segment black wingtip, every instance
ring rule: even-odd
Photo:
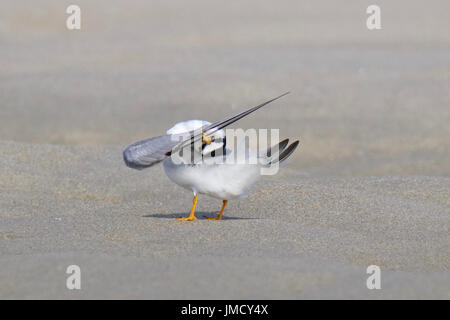
[[[290,93],[290,91],[289,91],[258,105],[254,107],[248,109],[233,116],[220,121],[218,121],[210,125],[203,130],[207,131],[214,128],[216,131],[221,129],[237,121],[255,111],[275,101]]]
[[[292,92],[288,91],[284,93],[274,98],[273,98],[267,102],[266,103],[272,102],[281,98],[291,93]]]
[[[207,126],[202,129],[208,135],[212,134],[217,131],[222,129],[227,126],[230,125],[264,106],[269,104],[274,101],[279,99],[284,96],[291,93],[288,91],[278,96],[258,105],[254,107],[250,108],[235,115],[213,123]],[[192,137],[186,139],[180,143],[176,147],[177,149],[182,148],[188,143],[192,143],[199,140],[201,137],[200,133],[195,136],[192,130]]]

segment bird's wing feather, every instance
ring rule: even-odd
[[[290,93],[291,92],[287,92],[274,98],[254,107],[248,109],[235,115],[213,123],[203,128],[202,129],[206,135],[210,135],[241,119],[246,116],[253,112],[270,103]],[[196,132],[192,131],[191,133],[191,137],[180,142],[173,150],[178,150],[201,139],[202,138],[201,133]]]
[[[180,141],[175,138],[174,140],[174,135],[163,135],[141,141],[136,142],[132,144],[125,149],[123,153],[124,160],[127,166],[131,168],[138,169],[143,169],[151,166],[162,161],[167,157],[174,146]]]
[[[189,132],[188,134],[180,135],[184,138],[180,143],[179,136],[175,135],[165,135],[152,138],[137,142],[127,147],[123,153],[124,160],[127,166],[136,169],[144,169],[162,161],[172,154],[172,152],[177,151],[202,139],[201,131],[205,132],[206,135],[210,135],[223,128],[239,120],[262,107],[288,94],[290,92],[287,92],[279,96],[254,107],[248,109],[235,115],[213,123],[202,128],[202,130],[197,130]]]

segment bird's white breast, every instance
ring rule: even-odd
[[[215,164],[211,165],[203,164],[194,165],[176,164],[169,158],[163,162],[164,170],[168,177],[175,183],[196,193],[206,194],[216,198],[227,200],[235,198],[247,196],[249,187],[260,177],[258,165],[240,164]]]

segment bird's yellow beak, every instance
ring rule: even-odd
[[[206,144],[206,145],[210,145],[212,141],[213,142],[215,140],[214,136],[207,137],[203,131],[202,132],[202,142]]]

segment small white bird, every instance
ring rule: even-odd
[[[222,208],[217,216],[209,219],[217,220],[221,219],[228,200],[247,196],[249,188],[256,182],[261,175],[261,169],[282,162],[290,156],[299,144],[298,140],[288,146],[288,139],[283,140],[275,146],[255,152],[242,145],[245,141],[238,142],[237,148],[243,147],[245,152],[240,155],[227,147],[225,133],[222,129],[275,100],[289,93],[289,92],[251,108],[236,115],[214,123],[201,120],[191,120],[178,123],[167,131],[165,135],[152,138],[134,143],[126,148],[122,155],[127,166],[136,169],[144,169],[162,161],[165,172],[169,179],[181,186],[192,191],[194,195],[192,208],[188,217],[184,218],[177,218],[177,220],[189,221],[196,220],[195,209],[199,193],[223,200]],[[250,154],[254,154],[258,161],[252,164],[245,160]],[[187,156],[179,156],[185,152]]]

